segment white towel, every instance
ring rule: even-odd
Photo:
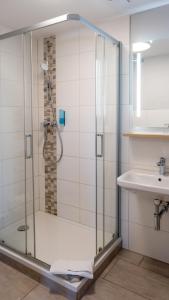
[[[92,260],[77,261],[63,260],[58,260],[54,262],[51,266],[50,271],[52,274],[59,275],[74,275],[91,279],[93,279],[93,275],[94,259],[90,259]]]

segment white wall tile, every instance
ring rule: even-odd
[[[121,132],[123,133],[129,131],[130,127],[130,106],[128,105],[121,105],[121,109],[120,107],[121,113]]]
[[[79,159],[77,158],[67,157],[63,157],[59,164],[57,166],[57,178],[59,179],[68,180],[76,182],[80,181],[79,180]]]
[[[56,81],[62,81],[73,80],[77,80],[79,77],[79,56],[77,55],[70,55],[72,56],[68,56],[57,58],[56,61]]]
[[[128,226],[129,228],[129,223],[126,221],[121,220],[121,228],[122,244],[123,248],[129,249],[127,248],[131,249],[129,245],[129,233]]]
[[[57,200],[60,204],[61,203],[77,207],[79,207],[79,183],[72,182],[63,180],[58,180],[57,183]]]
[[[61,133],[63,144],[64,145],[63,152],[64,156],[68,156],[77,157],[79,156],[79,133],[77,132],[66,132],[66,131]],[[60,147],[60,143],[58,141],[57,144],[57,152],[58,156],[60,155],[60,151],[61,151]]]
[[[80,133],[80,157],[83,158],[89,158],[94,159],[95,157],[95,134],[93,133]]]
[[[78,106],[79,104],[79,82],[77,81],[67,81],[63,82],[57,82],[56,87],[56,105],[61,107],[66,106]]]
[[[95,213],[85,210],[80,210],[80,223],[89,227],[95,227],[96,220]]]
[[[11,80],[5,79],[7,80],[1,80],[0,83],[0,106],[21,106],[24,104],[23,101],[23,92],[22,85],[20,84],[15,80]]]
[[[79,222],[79,209],[73,206],[67,205],[62,204],[58,203],[58,216],[75,222]]]
[[[10,132],[14,132],[18,131],[23,132],[24,128],[24,111],[22,107],[1,107],[0,110],[0,132],[6,132],[4,133]]]
[[[121,219],[125,221],[128,221],[129,219],[129,197],[128,193],[130,193],[126,190],[122,189],[121,192]]]
[[[95,33],[90,30],[91,29],[84,28],[82,29],[80,29],[80,52],[93,51],[95,51]]]
[[[85,184],[91,185],[95,185],[95,160],[87,159],[80,159],[80,183]]]
[[[129,105],[130,100],[129,99],[129,75],[122,75],[120,76],[121,84],[121,104],[124,105]]]
[[[21,132],[17,132],[15,133],[0,133],[0,139],[2,142],[0,148],[0,159],[7,159],[17,157],[24,157],[24,134]]]
[[[65,57],[65,56],[78,54],[79,50],[79,30],[67,30],[66,32],[62,32],[62,34],[57,34],[56,37],[56,58],[61,57]]]
[[[84,52],[80,53],[80,79],[93,78],[95,77],[95,53],[93,52]]]
[[[86,210],[94,212],[96,211],[96,188],[93,186],[84,184],[80,184],[80,207],[82,210]]]
[[[114,188],[115,190],[116,186],[116,163],[112,162],[106,161],[104,162],[105,182],[105,188],[110,189]]]
[[[134,223],[129,223],[129,237],[130,237],[129,241],[129,245],[130,249],[134,251],[154,258],[159,260],[163,260],[165,262],[169,263],[168,251],[169,245],[168,232],[160,231],[161,232],[156,231],[152,228],[147,226],[142,226],[138,224]]]
[[[105,133],[104,136],[104,154],[105,160],[113,162],[111,161],[114,161],[115,162],[117,158],[117,138],[116,134],[110,133]]]
[[[80,107],[80,132],[95,132],[95,108],[90,106],[82,106],[84,107]]]
[[[104,129],[106,133],[116,133],[117,127],[117,107],[114,105],[106,105],[104,110],[105,118],[104,125]]]
[[[0,53],[0,60],[1,64],[0,69],[0,78],[2,79],[13,80],[18,81],[18,82],[23,84],[23,59],[20,58],[6,52],[2,52],[4,53]]]
[[[25,176],[25,166],[24,157],[20,158],[16,158],[4,160],[2,162],[2,171],[3,176],[2,181],[4,185],[9,184],[10,184],[14,183],[18,181],[22,181]]]
[[[86,79],[80,80],[80,105],[85,106],[85,105],[88,106],[92,105],[93,107],[95,104],[95,79],[93,78],[89,78],[91,79]]]
[[[40,201],[40,210],[45,211],[45,177],[43,176],[39,176],[39,185]]]

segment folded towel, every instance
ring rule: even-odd
[[[63,260],[58,260],[54,262],[51,266],[50,271],[52,274],[59,275],[74,275],[91,279],[93,279],[93,275],[94,259],[90,259],[92,260],[77,261]]]

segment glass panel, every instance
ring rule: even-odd
[[[1,243],[19,251],[25,253],[26,251],[26,242],[25,233],[20,226],[25,225],[25,170],[24,133],[24,87],[23,48],[23,37],[22,35],[0,41],[0,56],[1,60],[0,71],[0,138],[1,142],[0,147],[0,239]]]
[[[104,63],[105,59],[105,39],[101,36],[98,35],[96,38],[96,243],[97,253],[104,248],[104,192],[103,188],[104,180],[104,155],[103,151],[104,143],[104,77],[105,67]]]
[[[105,173],[104,180],[104,246],[113,239],[117,237],[118,230],[117,225],[118,220],[117,218],[118,214],[117,201],[117,187],[116,183],[117,173],[117,167],[118,159],[117,155],[118,151],[118,135],[117,131],[118,129],[117,125],[118,103],[118,92],[119,70],[119,47],[113,44],[109,40],[105,40],[105,65],[104,88],[104,95],[103,99],[104,103],[104,175]]]
[[[26,155],[25,159],[26,171],[26,176],[25,180],[26,184],[26,194],[25,219],[25,223],[27,230],[25,231],[26,235],[26,252],[28,255],[35,256],[35,238],[34,233],[35,235],[34,225],[35,227],[34,218],[34,204],[37,204],[35,208],[38,208],[38,203],[34,203],[34,181],[36,186],[38,181],[37,172],[34,176],[34,167],[38,168],[37,167],[38,163],[38,158],[36,149],[37,137],[36,131],[33,131],[32,105],[32,102],[37,104],[37,95],[36,91],[35,86],[32,86],[32,43],[32,37],[31,33],[24,34],[24,76],[25,98],[25,145]],[[33,144],[33,139],[35,143]]]
[[[96,218],[97,220],[97,228],[96,232],[97,238],[97,253],[109,242],[117,237],[117,192],[116,180],[117,174],[117,119],[118,105],[117,101],[118,97],[118,73],[119,57],[118,59],[119,48],[111,43],[112,42],[98,35],[96,41],[96,149],[96,154],[97,158],[96,171],[97,184],[96,188],[97,214]]]
[[[90,30],[83,27],[77,22],[66,22],[55,26],[50,26],[33,32],[33,87],[38,89],[38,95],[39,99],[36,103],[33,97],[33,115],[37,115],[38,123],[33,131],[37,133],[39,139],[37,152],[39,156],[39,211],[36,211],[36,258],[50,264],[57,259],[79,259],[81,260],[94,257],[96,252],[95,233],[95,187],[96,183],[95,162],[95,33]],[[62,148],[63,143],[63,155],[61,158]]]

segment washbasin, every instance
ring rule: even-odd
[[[169,195],[169,175],[160,175],[154,172],[143,170],[138,170],[134,169],[122,174],[119,178],[118,176],[117,181],[118,185],[124,188],[128,189],[144,191],[161,194],[168,195]]]

